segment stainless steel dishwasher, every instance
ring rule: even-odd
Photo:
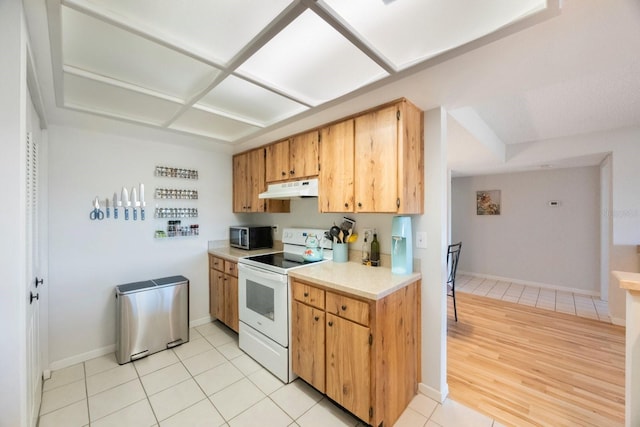
[[[123,364],[189,341],[189,280],[182,276],[173,276],[163,278],[139,282],[124,284],[116,286],[116,357],[119,364]]]

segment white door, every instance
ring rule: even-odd
[[[40,344],[40,320],[39,316],[40,296],[40,291],[43,285],[40,274],[39,240],[39,182],[38,175],[40,128],[39,119],[31,102],[29,102],[27,116],[26,157],[26,217],[26,278],[27,282],[25,287],[29,304],[26,311],[27,369],[27,390],[28,426],[36,426],[42,391],[42,362]]]

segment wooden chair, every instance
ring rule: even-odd
[[[457,315],[457,311],[455,293],[455,282],[458,263],[461,250],[462,242],[457,243],[449,245],[447,255],[448,277],[446,284],[447,284],[447,295],[453,298],[454,313],[455,321],[458,321]]]

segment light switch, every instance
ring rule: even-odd
[[[427,237],[426,232],[416,232],[416,247],[419,248],[426,248],[427,246],[427,241],[426,243]]]

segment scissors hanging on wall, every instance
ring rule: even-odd
[[[104,213],[100,208],[98,197],[96,197],[93,202],[94,209],[91,211],[90,215],[90,219],[93,220],[103,220],[104,218]]]

